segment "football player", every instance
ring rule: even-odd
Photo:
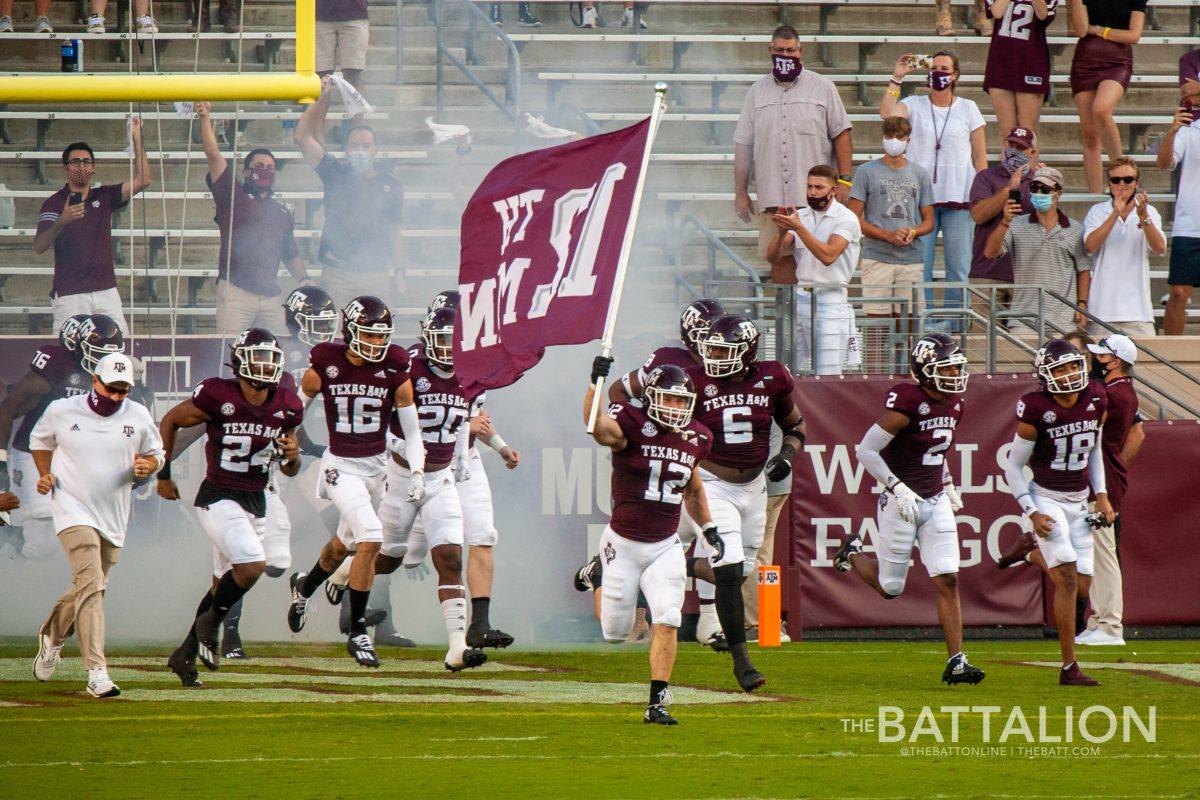
[[[978,684],[985,673],[969,663],[962,649],[962,616],[957,581],[960,559],[955,513],[962,509],[962,500],[953,483],[946,457],[962,415],[969,375],[966,356],[951,337],[941,332],[921,336],[910,353],[910,372],[916,383],[899,383],[887,391],[884,413],[856,447],[858,462],[886,488],[878,500],[876,558],[864,554],[858,535],[849,535],[834,558],[834,566],[841,572],[853,571],[885,599],[894,599],[903,592],[914,544],[920,544],[920,557],[938,593],[937,608],[949,655],[941,679],[948,684]]]
[[[191,398],[180,402],[165,415],[160,426],[166,453],[173,451],[177,430],[203,425],[207,428],[206,458],[207,472],[194,500],[201,526],[213,543],[215,569],[184,642],[169,657],[168,666],[186,686],[200,686],[194,659],[198,657],[209,670],[219,669],[220,653],[218,642],[222,620],[264,573],[268,558],[263,544],[267,534],[267,488],[273,456],[278,448],[282,473],[293,477],[299,471],[300,457],[294,431],[303,418],[303,406],[295,390],[279,385],[284,374],[284,355],[275,337],[263,328],[249,328],[231,344],[231,364],[235,378],[208,378],[196,386]],[[158,476],[158,494],[166,500],[178,500],[180,496],[168,459]]]
[[[747,654],[742,583],[753,569],[764,536],[767,498],[766,479],[782,480],[790,473],[794,457],[805,440],[805,425],[792,397],[794,384],[790,371],[778,361],[758,361],[759,333],[753,322],[742,315],[722,315],[698,341],[702,363],[686,370],[697,391],[696,420],[713,433],[712,449],[700,464],[699,476],[704,483],[714,523],[720,530],[724,548],[716,548],[705,538],[696,539],[696,557],[689,562],[701,599],[716,600],[711,604],[702,604],[696,640],[710,644],[722,629],[734,662],[734,673],[742,689],[752,691],[765,683],[765,677],[755,669]],[[780,453],[770,458],[770,428],[773,420],[784,433]]]
[[[347,650],[357,663],[371,668],[381,665],[366,627],[367,602],[384,531],[376,510],[384,493],[387,468],[387,427],[393,411],[408,444],[405,453],[412,472],[402,490],[414,503],[425,495],[424,456],[407,355],[399,346],[390,343],[393,334],[392,315],[383,300],[366,294],[350,301],[342,310],[343,343],[325,342],[314,346],[300,386],[305,398],[323,397],[329,445],[323,457],[317,495],[336,505],[340,518],[337,530],[310,571],[292,574],[292,601],[286,614],[290,630],[298,633],[304,626],[310,598],[350,553],[356,554],[349,577],[350,627]]]
[[[105,314],[75,315],[68,319],[60,330],[58,343],[39,346],[30,363],[29,372],[9,390],[0,405],[0,491],[8,490],[10,483],[9,453],[4,448],[12,435],[11,478],[20,506],[12,525],[2,528],[4,538],[28,560],[42,561],[50,559],[60,550],[52,518],[50,496],[36,492],[37,471],[29,451],[29,436],[48,405],[56,399],[88,393],[92,385],[92,375],[99,360],[107,353],[124,351],[124,338],[116,322]],[[16,433],[12,434],[13,423],[19,417],[23,417]]]
[[[614,403],[627,402],[641,398],[645,376],[655,367],[671,364],[683,369],[702,363],[699,351],[699,343],[714,321],[725,314],[724,307],[716,300],[703,298],[690,303],[681,314],[679,324],[682,347],[671,345],[661,347],[655,350],[641,367],[628,373],[609,386],[609,400]]]
[[[1018,424],[1004,472],[1011,491],[1031,525],[1054,587],[1054,610],[1063,661],[1058,680],[1061,685],[1094,686],[1100,683],[1082,672],[1075,659],[1075,619],[1076,597],[1086,599],[1093,570],[1093,545],[1091,528],[1087,518],[1089,488],[1095,496],[1095,509],[1110,526],[1115,516],[1108,498],[1100,441],[1107,408],[1107,395],[1099,382],[1088,379],[1086,359],[1069,341],[1058,339],[1045,343],[1037,352],[1033,363],[1041,389],[1025,394],[1016,405]],[[1026,464],[1032,469],[1033,481],[1025,477]]]
[[[643,719],[646,724],[678,724],[666,707],[670,701],[668,686],[675,658],[687,569],[678,533],[681,505],[701,528],[703,540],[712,544],[715,561],[720,561],[726,543],[711,517],[699,466],[708,455],[714,437],[708,428],[692,419],[697,394],[687,374],[676,365],[656,366],[639,379],[641,404],[615,403],[597,418],[592,438],[612,451],[612,514],[598,544],[602,583],[596,593],[599,617],[606,642],[624,642],[634,621],[639,590],[646,597],[653,622],[650,649],[650,697]],[[585,424],[590,418],[596,381],[608,376],[613,359],[596,357],[582,407]]]

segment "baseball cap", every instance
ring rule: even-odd
[[[1049,167],[1040,167],[1034,174],[1032,181],[1041,183],[1052,187],[1057,190],[1063,189],[1063,178],[1062,174],[1059,170]]]
[[[1111,354],[1131,365],[1135,363],[1137,358],[1137,350],[1132,340],[1127,336],[1119,334],[1114,334],[1102,338],[1098,344],[1091,344],[1087,345],[1088,350],[1095,354]]]
[[[99,360],[94,374],[105,384],[111,384],[124,383],[132,386],[134,379],[134,370],[131,360],[124,353],[109,353]]]
[[[1037,142],[1036,133],[1029,128],[1021,127],[1014,127],[1005,138],[1005,141],[1019,146],[1027,150],[1036,146]]]

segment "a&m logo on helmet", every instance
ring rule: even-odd
[[[919,362],[924,362],[937,356],[937,347],[935,343],[927,339],[920,339],[917,343],[912,352],[913,358]]]
[[[415,384],[417,391],[423,393],[427,392],[431,387],[430,381],[424,377],[420,377]]]
[[[364,313],[365,309],[361,302],[356,299],[348,303],[344,309],[344,314],[347,319],[355,319]]]

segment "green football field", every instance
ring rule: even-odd
[[[988,677],[979,687],[940,685],[943,652],[935,642],[807,642],[754,653],[769,685],[751,697],[735,691],[727,657],[682,644],[673,682],[677,727],[645,726],[640,719],[647,692],[644,647],[499,652],[484,668],[453,675],[442,669],[439,650],[382,651],[382,670],[360,670],[339,647],[256,646],[253,660],[203,675],[205,688],[185,690],[163,667],[168,648],[113,649],[109,671],[125,692],[117,699],[97,701],[83,694],[84,668],[73,649],[48,684],[32,680],[32,641],[6,640],[0,647],[0,797],[126,798],[197,797],[242,798],[375,797],[728,798],[1172,798],[1200,796],[1200,641],[1140,642],[1125,648],[1094,648],[1081,654],[1085,669],[1104,683],[1095,689],[1057,687],[1052,641],[976,643],[968,651]]]

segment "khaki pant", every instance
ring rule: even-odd
[[[76,632],[82,657],[87,669],[106,668],[104,649],[105,627],[103,600],[108,574],[122,550],[104,538],[93,528],[85,526],[75,526],[64,529],[58,535],[72,569],[72,587],[58,601],[38,633],[49,636],[55,646],[60,645]]]
[[[758,253],[760,258],[765,261],[770,244],[779,230],[773,219],[774,215],[779,210],[774,207],[754,215],[758,226]],[[794,254],[794,247],[790,237],[788,237],[781,252],[785,257]]]
[[[1153,337],[1157,335],[1153,322],[1135,321],[1110,322],[1105,320],[1108,326],[1129,337],[1135,339]],[[1110,329],[1093,322],[1089,322],[1086,329],[1089,334],[1098,338],[1102,338],[1110,334]]]
[[[791,495],[773,495],[768,497],[764,539],[756,558],[755,571],[743,582],[743,594],[745,613],[745,623],[748,628],[758,626],[758,586],[757,567],[771,565],[773,561],[775,531],[783,506]]]
[[[924,292],[912,288],[923,280],[924,263],[906,264],[895,264],[862,257],[860,266],[861,292],[864,299],[863,308],[868,315],[900,315],[907,311],[910,318],[918,318],[924,308]],[[878,299],[891,297],[910,299],[908,303]],[[916,302],[911,302],[915,294]]]
[[[1087,623],[1088,630],[1099,629],[1111,636],[1123,638],[1123,582],[1117,550],[1119,519],[1117,524],[1097,529],[1093,531],[1094,558],[1092,582],[1089,594],[1089,599],[1093,612]]]
[[[217,285],[217,297],[216,320],[218,332],[225,335],[236,335],[251,327],[263,327],[277,336],[286,336],[287,332],[283,308],[283,293],[267,297],[243,289],[226,280],[218,280]]]
[[[390,306],[393,305],[392,289],[394,280],[387,271],[358,271],[350,269],[323,266],[320,284],[333,299],[337,308],[342,309],[350,300],[363,295],[375,296]]]

